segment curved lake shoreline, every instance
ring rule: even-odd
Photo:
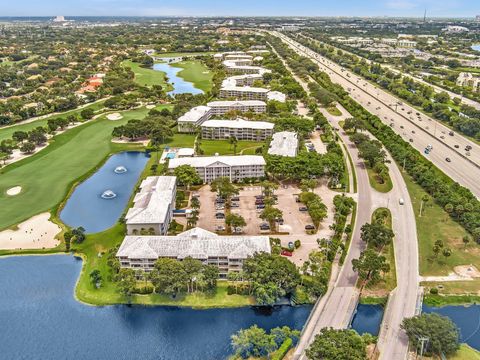
[[[311,306],[293,307],[281,306],[270,309],[255,307],[201,310],[175,307],[155,306],[133,306],[119,305],[98,307],[88,306],[76,301],[72,293],[81,268],[81,260],[64,255],[7,257],[0,260],[0,272],[9,275],[0,277],[0,313],[2,344],[2,359],[34,358],[63,359],[67,358],[84,359],[100,358],[105,359],[225,359],[231,354],[230,335],[240,329],[256,324],[266,329],[285,325],[301,329],[310,312]]]
[[[172,66],[170,59],[162,59],[164,62],[155,63],[153,66],[153,70],[160,71],[164,72],[168,78],[168,82],[172,85],[174,89],[168,92],[169,95],[181,94],[186,93],[190,93],[194,95],[205,93],[200,89],[196,88],[194,83],[185,80],[177,74],[183,70],[183,69],[179,67]]]

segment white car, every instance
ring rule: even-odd
[[[402,205],[404,205],[404,199],[402,198],[399,199],[399,204]]]

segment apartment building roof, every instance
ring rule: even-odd
[[[179,122],[196,122],[204,116],[211,110],[210,107],[201,105],[203,106],[198,106],[191,109],[186,113],[180,117],[178,119]]]
[[[229,166],[238,166],[261,165],[267,165],[263,157],[264,156],[250,155],[242,155],[238,156],[207,156],[183,158],[175,158],[170,160],[168,165],[169,169],[173,169],[179,166],[184,165],[189,165],[195,167],[207,167],[217,163],[220,163]]]
[[[268,100],[274,100],[280,102],[285,102],[286,100],[286,95],[278,91],[269,91],[267,95]]]
[[[127,224],[149,224],[164,223],[168,213],[168,206],[173,201],[176,178],[175,176],[149,176],[140,184],[140,191],[134,196],[134,206],[128,210],[127,214],[125,217]]]
[[[263,130],[273,129],[274,125],[273,123],[261,121],[250,121],[239,118],[235,120],[209,120],[203,123],[201,127],[220,128],[245,129],[248,128],[248,129]]]
[[[269,236],[221,236],[203,229],[197,227],[181,233],[175,236],[126,236],[123,241],[117,253],[117,257],[127,257],[133,259],[156,259],[160,257],[174,257],[181,259],[188,257],[199,259],[206,259],[210,257],[225,257],[237,259],[244,259],[255,254],[257,252],[271,252]]]
[[[285,156],[290,157],[294,157],[297,155],[298,141],[297,133],[293,132],[284,131],[282,132],[278,132],[273,134],[269,149],[268,150],[268,154],[273,155]]]

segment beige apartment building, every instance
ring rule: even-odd
[[[234,111],[245,113],[250,111],[258,114],[266,112],[266,104],[264,101],[256,100],[246,100],[242,101],[218,101],[210,102],[206,105],[211,108],[211,112],[212,116],[217,115],[222,115],[229,112]]]
[[[208,120],[201,125],[202,139],[229,139],[230,137],[234,137],[239,140],[264,141],[273,134],[274,123],[259,121],[249,121],[242,119],[238,119],[234,120]]]

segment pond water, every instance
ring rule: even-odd
[[[117,360],[121,359],[192,360],[225,359],[231,354],[230,337],[232,333],[255,324],[267,329],[285,325],[300,329],[308,317],[311,306],[293,307],[277,307],[269,311],[250,308],[199,310],[172,307],[116,306],[93,307],[77,302],[73,296],[74,287],[82,265],[81,260],[65,255],[46,256],[20,256],[0,259],[0,356],[2,360],[31,359],[74,359],[78,360],[89,359]]]
[[[380,305],[371,305],[359,304],[357,307],[356,312],[352,321],[351,328],[355,330],[360,334],[369,333],[372,335],[377,336],[379,332],[381,323],[383,318],[384,308]]]
[[[199,89],[195,88],[193,83],[184,80],[184,79],[177,75],[183,69],[181,68],[175,67],[170,64],[171,60],[167,58],[162,60],[167,62],[157,63],[153,65],[153,70],[161,71],[165,72],[168,78],[168,82],[173,85],[174,89],[167,94],[171,95],[187,93],[190,93],[194,95],[203,93],[203,91]]]
[[[480,53],[480,44],[475,44],[477,45],[472,45],[471,48],[476,51],[479,51]]]
[[[480,351],[480,305],[472,305],[470,306],[455,306],[435,307],[423,306],[423,313],[437,313],[444,316],[447,316],[459,327],[461,336],[461,342],[465,342],[472,347]]]
[[[143,152],[123,152],[111,156],[99,170],[86,180],[77,186],[65,205],[60,214],[61,220],[66,224],[72,227],[76,227],[80,226],[84,227],[87,233],[93,233],[105,230],[114,225],[121,215],[127,204],[136,183],[150,156]],[[122,166],[127,170],[123,172]]]

